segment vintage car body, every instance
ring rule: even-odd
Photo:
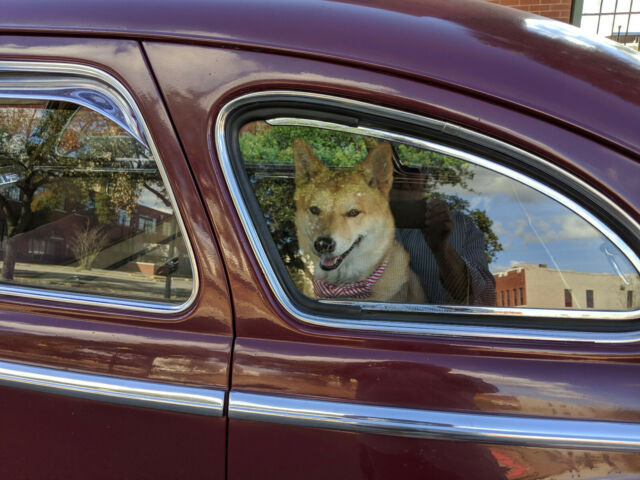
[[[225,144],[225,123],[237,105],[271,99],[336,103],[351,109],[373,108],[378,115],[431,119],[467,138],[483,137],[535,157],[546,177],[524,164],[511,167],[562,191],[617,233],[633,256],[640,254],[640,134],[640,59],[612,44],[589,39],[570,27],[479,1],[269,2],[69,2],[59,5],[6,1],[0,21],[0,96],[55,90],[56,79],[98,82],[129,102],[136,121],[161,161],[194,258],[194,296],[179,308],[158,309],[129,303],[0,287],[0,397],[2,424],[0,471],[5,478],[474,478],[634,478],[640,475],[640,354],[637,310],[617,315],[595,311],[584,317],[568,317],[557,311],[529,313],[509,309],[465,312],[442,309],[424,313],[420,322],[393,321],[365,311],[358,320],[309,314],[286,299],[265,262],[242,205]],[[26,78],[23,90],[8,86],[17,73]],[[53,80],[43,87],[32,80],[46,76]]]

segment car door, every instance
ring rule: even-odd
[[[223,414],[232,337],[231,312],[227,282],[216,242],[193,179],[137,41],[5,35],[0,41],[0,127],[3,279],[0,286],[0,398],[2,422],[0,469],[2,478],[225,478],[226,424]]]
[[[637,208],[637,192],[630,178],[638,178],[640,167],[626,156],[572,130],[483,99],[425,83],[323,61],[265,53],[149,42],[144,45],[198,182],[221,245],[233,297],[236,335],[229,400],[229,478],[510,478],[627,478],[638,474],[638,348],[634,320],[637,316],[637,224],[626,208]],[[471,272],[466,298],[417,304],[321,297],[304,290],[311,257],[300,257],[300,224],[322,213],[322,206],[301,207],[294,141],[302,137],[313,152],[315,170],[357,167],[344,152],[362,160],[373,145],[390,144],[393,150],[394,184],[404,176],[422,185],[429,183],[459,216],[472,218],[476,229],[484,224],[484,251],[494,262],[484,293]],[[329,267],[358,251],[358,238],[342,256],[324,262]],[[410,226],[410,209],[395,216],[395,227]]]

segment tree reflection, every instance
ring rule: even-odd
[[[80,270],[89,270],[100,253],[109,250],[111,258],[98,261],[100,268],[118,269],[143,257],[160,264],[168,260],[168,252],[174,257],[186,253],[182,246],[176,247],[173,243],[179,235],[172,212],[169,196],[150,151],[118,125],[95,111],[64,101],[32,102],[0,104],[0,220],[4,221],[2,232],[4,256],[1,274],[4,281],[13,281],[17,262],[75,266]]]
[[[2,278],[6,280],[13,279],[15,267],[17,239],[19,235],[29,230],[47,218],[52,202],[42,201],[34,202],[36,193],[48,186],[54,191],[59,185],[60,180],[69,176],[69,169],[72,165],[61,164],[55,154],[55,148],[63,128],[79,107],[61,102],[51,102],[43,112],[33,111],[30,115],[19,108],[9,108],[3,115],[3,122],[10,128],[21,131],[24,141],[22,145],[12,144],[10,149],[3,145],[1,162],[5,170],[5,183],[14,185],[14,189],[6,189],[0,196],[0,205],[6,221],[8,239],[5,245],[4,260],[2,268]],[[10,138],[8,132],[0,137],[6,141]],[[23,120],[27,120],[27,125],[21,125]],[[55,193],[48,196],[54,199]]]

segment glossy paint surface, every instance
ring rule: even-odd
[[[230,353],[229,340],[225,336],[114,324],[108,321],[88,321],[79,315],[74,319],[61,318],[50,314],[35,315],[4,310],[0,322],[0,355],[4,360],[136,379],[200,386],[226,387],[228,357]]]
[[[246,339],[240,342],[235,352],[234,387],[240,390],[326,397],[348,401],[413,408],[470,412],[517,413],[549,417],[640,422],[639,387],[632,379],[640,374],[637,354],[632,353],[634,349],[583,349],[579,358],[565,352],[543,351],[542,345],[529,349],[513,345],[468,345],[412,339],[379,341],[368,339],[367,345],[353,346],[358,339],[352,338],[351,345],[318,345],[288,342],[283,345],[272,342]],[[393,345],[392,353],[383,348]]]
[[[53,10],[42,0],[25,4],[19,0],[12,0],[5,7],[0,30],[32,32],[62,32],[195,41],[223,46],[238,46],[299,55],[307,55],[436,82],[470,93],[481,94],[592,133],[636,152],[640,143],[634,124],[640,110],[640,88],[635,80],[640,72],[640,56],[609,42],[586,36],[579,30],[561,23],[484,2],[464,0],[412,1],[349,1],[315,0],[302,2],[216,1],[191,0],[187,2],[159,1],[151,9],[146,2],[119,0],[107,4],[74,0]]]
[[[232,336],[232,322],[227,283],[213,232],[178,142],[138,43],[134,41],[3,36],[0,40],[0,59],[10,61],[32,61],[81,64],[96,67],[116,77],[132,94],[146,122],[162,159],[194,250],[199,274],[200,290],[195,301],[186,311],[176,314],[152,314],[4,296],[0,299],[0,355],[3,360],[46,367],[163,383],[227,390]],[[126,471],[136,478],[222,478],[224,474],[226,421],[222,419],[118,405],[1,387],[0,398],[3,408],[4,442],[0,450],[3,478],[50,478],[55,475],[67,478],[114,478]],[[26,461],[26,452],[38,462]]]
[[[626,480],[640,476],[640,459],[636,453],[604,453],[580,450],[552,449],[490,445],[432,440],[421,440],[345,432],[327,431],[320,436],[315,429],[232,420],[230,422],[230,445],[261,445],[252,451],[252,462],[243,461],[244,451],[231,448],[229,459],[229,477],[236,479],[252,479],[259,471],[262,478],[305,478],[310,480],[332,478],[367,479],[390,479],[487,480],[563,479]]]
[[[640,353],[636,344],[617,345],[539,341],[472,339],[369,333],[309,325],[289,317],[272,296],[243,234],[212,148],[211,131],[218,109],[232,98],[255,90],[282,89],[318,92],[371,102],[458,123],[468,128],[499,138],[539,155],[579,176],[609,195],[636,218],[640,196],[634,184],[638,176],[638,163],[574,132],[482,100],[413,81],[327,63],[275,55],[153,43],[144,44],[191,164],[200,174],[197,179],[220,241],[234,297],[237,335],[232,376],[232,391],[444,411],[493,413],[553,418],[640,421],[639,387]],[[555,474],[590,473],[596,479],[607,465],[607,454],[524,447],[501,447],[494,451],[485,446],[316,430],[232,419],[230,423],[229,464],[231,478],[251,478],[266,472],[284,478],[297,478],[302,474],[326,478],[343,475],[352,478],[396,478],[401,469],[405,478],[421,478],[429,473],[437,478],[480,478],[478,471],[487,472],[487,478],[551,478]],[[617,473],[639,472],[632,455],[613,461]],[[255,462],[242,462],[247,448],[256,453]],[[570,458],[579,458],[580,467],[572,466]],[[541,466],[551,460],[553,471]],[[588,471],[589,461],[600,466]],[[499,476],[511,468],[512,476]]]
[[[0,387],[2,434],[0,445],[0,477],[5,478],[62,478],[69,479],[106,478],[173,479],[179,478],[200,479],[224,479],[225,419],[159,411],[105,403]]]
[[[233,98],[252,91],[283,89],[317,92],[374,103],[451,122],[500,139],[545,158],[593,185],[638,220],[640,203],[637,122],[640,105],[637,58],[547,21],[480,2],[456,1],[410,2],[249,2],[161,1],[154,3],[118,0],[108,3],[71,1],[53,10],[48,3],[11,1],[3,7],[0,31],[34,37],[1,37],[0,59],[75,62],[96,66],[116,76],[133,93],[161,153],[196,253],[202,289],[191,309],[176,316],[138,314],[0,297],[0,355],[7,360],[122,377],[228,390],[230,371],[232,391],[444,411],[640,422],[640,351],[637,345],[478,339],[354,331],[309,325],[288,315],[273,296],[244,235],[217,160],[211,134],[218,110]],[[640,474],[637,455],[439,441],[326,430],[235,420],[220,419],[128,407],[0,387],[5,441],[0,448],[0,473],[6,478],[117,478],[223,478],[228,458],[227,478],[437,478],[442,479],[623,478]],[[78,34],[93,38],[54,38],[44,34]],[[234,330],[236,337],[233,369],[229,365]]]

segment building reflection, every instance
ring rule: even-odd
[[[553,269],[544,264],[520,263],[505,271],[493,275],[496,281],[497,306],[506,307],[521,306],[531,308],[613,310],[632,310],[640,308],[640,280],[637,274],[592,273]]]

